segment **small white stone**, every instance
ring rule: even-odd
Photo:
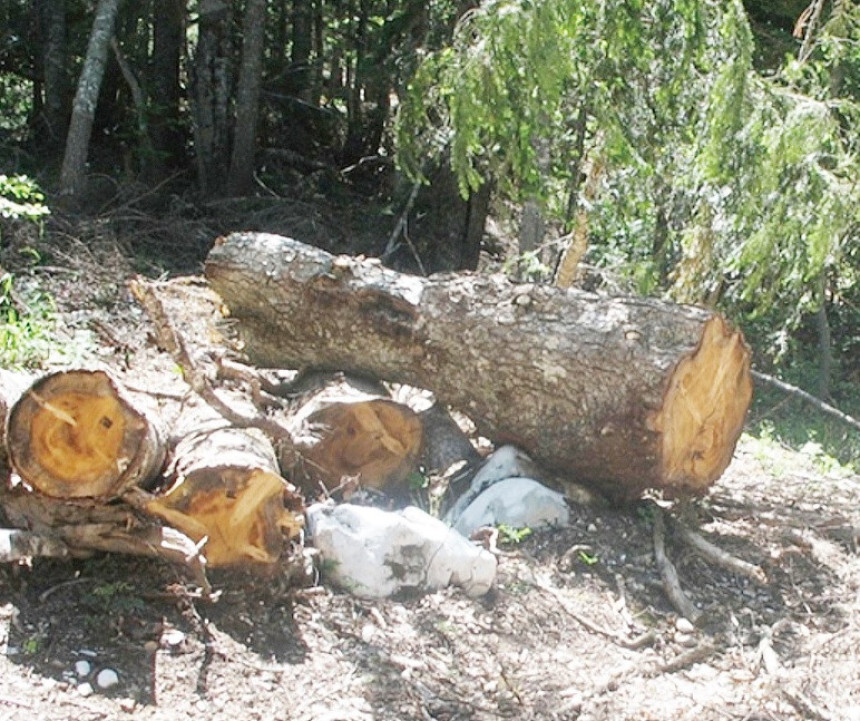
[[[84,660],[80,660],[75,663],[75,674],[79,677],[83,677],[88,676],[92,669],[90,662]]]
[[[177,629],[167,629],[161,636],[162,641],[165,645],[173,647],[180,645],[185,639],[185,634],[181,631]]]
[[[94,690],[91,684],[87,682],[84,682],[77,687],[78,694],[84,697],[87,697],[93,694]]]
[[[683,634],[693,634],[695,631],[695,627],[687,618],[683,617],[679,617],[675,622],[675,626],[677,631]]]
[[[107,668],[99,672],[96,678],[96,682],[99,688],[104,689],[109,689],[115,686],[119,683],[119,676],[115,670]]]
[[[588,533],[594,533],[598,531],[597,527],[594,523],[590,523],[587,527],[587,529],[586,529]]]

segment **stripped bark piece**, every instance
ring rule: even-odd
[[[164,494],[150,498],[144,505],[146,511],[161,518],[203,546],[203,552],[209,567],[234,566],[251,562],[269,564],[277,561],[288,542],[299,537],[303,526],[302,502],[295,488],[280,475],[273,449],[263,434],[253,429],[222,428],[191,434],[178,443],[170,472],[174,483]]]
[[[9,414],[7,429],[7,444],[12,466],[26,483],[40,493],[57,498],[95,497],[105,499],[116,497],[131,486],[144,485],[159,474],[165,457],[165,445],[159,428],[113,377],[103,371],[71,370],[47,375],[36,381],[13,406]]]

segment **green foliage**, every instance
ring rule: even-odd
[[[37,290],[17,291],[14,276],[9,273],[1,273],[0,278],[0,365],[7,368],[22,368],[38,366],[50,353],[54,344],[52,336],[55,325],[55,306],[51,297]]]
[[[26,129],[32,92],[32,82],[14,74],[0,72],[0,134],[8,134],[12,136],[21,136]]]
[[[764,78],[753,70],[754,40],[741,2],[721,3],[690,0],[585,4],[570,0],[497,0],[485,3],[460,20],[452,46],[429,56],[418,70],[398,117],[399,160],[404,170],[419,178],[427,154],[448,152],[464,195],[492,176],[501,192],[516,199],[541,196],[548,214],[563,219],[569,192],[583,182],[570,172],[581,167],[574,140],[576,118],[583,107],[587,117],[584,157],[599,157],[607,170],[597,196],[589,204],[589,262],[627,276],[630,286],[645,294],[665,294],[690,303],[716,303],[746,323],[765,318],[771,334],[765,345],[775,352],[778,339],[795,330],[804,315],[829,302],[830,316],[841,319],[860,304],[856,247],[860,220],[860,4],[835,2],[828,23],[819,30],[809,58],[788,61],[778,75]]]
[[[0,173],[0,217],[5,218],[38,221],[50,214],[50,210],[45,204],[45,198],[35,181],[25,175],[8,176]]]
[[[517,528],[504,524],[499,524],[497,528],[499,532],[499,542],[509,544],[519,544],[533,533],[532,529],[528,527]]]
[[[95,586],[92,591],[84,596],[83,600],[96,611],[102,613],[118,613],[139,612],[144,606],[143,600],[134,593],[135,589],[133,585],[126,581],[102,582]]]

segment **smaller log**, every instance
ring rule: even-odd
[[[40,493],[57,498],[114,498],[130,487],[146,483],[159,473],[165,459],[165,446],[159,429],[114,378],[102,371],[72,370],[48,375],[36,381],[15,403],[9,414],[6,430],[6,441],[12,467],[28,485]]]
[[[249,563],[272,564],[280,558],[287,542],[300,536],[303,525],[303,503],[295,487],[280,476],[274,450],[264,435],[258,430],[220,427],[191,433],[177,444],[169,473],[173,483],[165,493],[150,498],[141,505],[146,511],[162,519],[198,543],[204,543],[203,554],[209,567],[225,567]]]
[[[292,419],[294,447],[282,456],[282,466],[309,495],[317,495],[322,488],[329,492],[339,488],[345,479],[356,479],[359,486],[382,491],[395,496],[406,490],[406,479],[415,468],[422,449],[423,426],[418,415],[405,405],[375,393],[372,388],[363,388],[360,381],[337,375],[308,396]]]
[[[0,563],[31,557],[86,557],[97,551],[161,558],[186,565],[199,585],[208,593],[209,587],[199,549],[193,541],[176,529],[159,526],[153,516],[142,514],[140,508],[134,508],[135,494],[148,495],[136,487],[125,493],[124,502],[104,503],[102,499],[83,498],[55,499],[30,490],[18,483],[0,493],[0,502],[10,524],[27,530],[9,529],[0,533]]]

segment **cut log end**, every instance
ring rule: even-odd
[[[135,409],[108,375],[100,371],[70,371],[46,376],[34,384],[17,402],[10,413],[7,432],[10,457],[16,470],[34,489],[46,495],[59,498],[108,497],[119,495],[123,489],[157,473],[164,459],[164,450],[158,432],[139,410]]]
[[[406,406],[384,399],[354,402],[336,402],[328,404],[308,417],[305,423],[313,435],[313,442],[304,444],[302,452],[308,490],[316,493],[313,483],[321,483],[328,491],[337,488],[346,477],[357,477],[362,486],[396,493],[414,468],[422,449],[422,424],[420,418]]]
[[[694,352],[679,362],[669,379],[662,408],[652,417],[651,426],[661,434],[661,459],[665,490],[683,493],[702,494],[717,480],[729,465],[751,401],[753,387],[750,369],[751,353],[740,331],[733,330],[720,315],[715,315],[705,324],[699,345]]]
[[[303,525],[303,504],[295,488],[279,475],[271,446],[260,435],[248,430],[226,428],[192,435],[183,440],[177,448],[175,466],[176,482],[165,494],[151,499],[146,505],[147,511],[161,518],[196,542],[204,542],[203,553],[209,567],[233,567],[247,563],[270,564],[278,561],[287,543],[300,535]]]

